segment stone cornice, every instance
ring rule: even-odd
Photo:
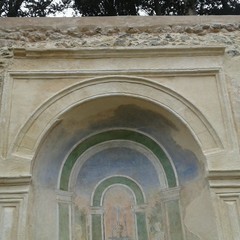
[[[208,175],[208,179],[212,180],[219,179],[224,179],[222,180],[231,179],[240,179],[240,170],[225,170],[227,171],[221,170],[223,171],[210,171]]]
[[[76,59],[97,58],[135,58],[142,57],[140,58],[157,57],[182,56],[186,57],[191,56],[218,56],[224,54],[225,48],[221,46],[197,46],[192,47],[184,46],[175,46],[173,47],[147,47],[143,48],[131,47],[104,48],[93,48],[71,49],[30,49],[18,48],[14,49],[14,57],[17,58],[65,58],[63,59],[70,58]]]
[[[46,28],[50,29],[55,27],[58,28],[66,28],[74,26],[78,26],[80,28],[91,28],[91,26],[100,27],[100,28],[113,27],[129,28],[130,27],[147,27],[151,28],[155,26],[165,26],[188,25],[200,25],[211,24],[209,25],[218,24],[223,25],[240,23],[240,16],[150,16],[146,17],[134,16],[119,16],[117,17],[87,17],[65,18],[4,18],[0,19],[0,28],[10,29],[18,27],[21,27],[21,29],[31,29],[35,27],[39,27]]]
[[[225,188],[232,189],[240,188],[240,170],[228,170],[224,171],[210,171],[207,177],[211,188],[221,189]]]
[[[25,185],[29,185],[31,182],[32,177],[30,176],[15,176],[17,177],[13,176],[15,177],[0,177],[0,186],[16,186]]]

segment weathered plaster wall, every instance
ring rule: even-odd
[[[0,236],[5,240],[33,240],[50,239],[59,240],[80,239],[100,239],[97,235],[102,232],[100,219],[104,211],[91,205],[91,194],[105,178],[125,175],[140,184],[147,199],[145,206],[134,206],[137,220],[142,223],[142,209],[146,212],[149,240],[159,239],[163,233],[165,240],[238,240],[240,232],[239,216],[240,196],[240,156],[239,152],[240,132],[240,83],[239,79],[240,49],[240,18],[236,16],[206,17],[142,17],[43,19],[0,19],[0,26],[0,165]],[[167,184],[169,170],[157,164],[154,148],[134,137],[113,138],[116,129],[146,136],[155,140],[165,151],[173,167],[177,182]],[[133,192],[132,188],[121,189],[123,184],[120,180],[116,189],[110,186],[107,190],[105,209],[114,202],[114,195],[123,193],[126,208],[130,207],[128,198]],[[105,131],[112,134],[106,142],[97,134]],[[160,191],[156,199],[148,193],[156,189]],[[86,150],[82,155],[76,154],[78,146]],[[143,239],[147,231],[138,234],[139,240]],[[133,227],[133,216],[128,215],[129,223]],[[158,168],[159,184],[154,171]],[[105,232],[111,236],[108,224]],[[108,208],[110,215],[115,212]],[[90,143],[87,149],[84,144]]]
[[[23,47],[44,49],[51,48],[65,48],[106,47],[136,47],[159,46],[176,46],[180,45],[193,46],[207,46],[220,45],[226,47],[226,51],[224,61],[225,66],[224,70],[228,79],[228,90],[231,98],[232,108],[235,118],[235,124],[238,130],[238,135],[240,135],[240,107],[239,92],[240,84],[238,80],[238,70],[240,55],[240,22],[238,16],[204,16],[200,17],[162,17],[118,17],[114,19],[104,18],[99,19],[95,18],[37,19],[1,19],[0,32],[0,49],[1,47],[0,69],[6,68],[11,61],[13,48]]]

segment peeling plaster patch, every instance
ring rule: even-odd
[[[216,228],[213,228],[213,223],[215,223],[215,219],[212,206],[211,204],[211,200],[209,194],[207,187],[203,188],[200,194],[186,207],[185,212],[184,223],[187,229],[191,229],[191,231],[188,235],[195,235],[194,237],[197,239],[205,239],[205,236],[207,232],[208,239],[214,240],[217,240],[218,238],[216,231]]]

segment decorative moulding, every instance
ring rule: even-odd
[[[44,49],[18,48],[14,49],[14,57],[17,58],[69,58],[75,59],[94,58],[135,58],[139,57],[143,58],[154,57],[165,57],[180,56],[184,57],[195,56],[218,56],[223,55],[225,51],[225,47],[219,46],[200,46],[196,47],[178,46],[172,47],[148,47],[144,48],[128,47],[104,48],[100,48],[64,49]]]
[[[27,185],[31,183],[31,181],[32,177],[30,175],[26,175],[26,176],[8,177],[0,177],[0,186],[12,186]]]
[[[218,171],[210,171],[207,177],[211,188],[217,188],[221,189],[224,188],[233,189],[240,188],[240,171],[238,170],[220,170]],[[235,191],[234,189],[233,191]],[[221,193],[221,190],[220,191]]]

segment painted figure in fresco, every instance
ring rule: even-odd
[[[124,209],[120,208],[121,207],[116,207],[115,210],[115,214],[113,212],[112,227],[112,236],[108,238],[110,239],[108,240],[130,240],[130,238],[128,235],[127,227],[126,214],[124,213]],[[115,215],[115,217],[113,216]],[[122,219],[121,217],[122,215]]]

